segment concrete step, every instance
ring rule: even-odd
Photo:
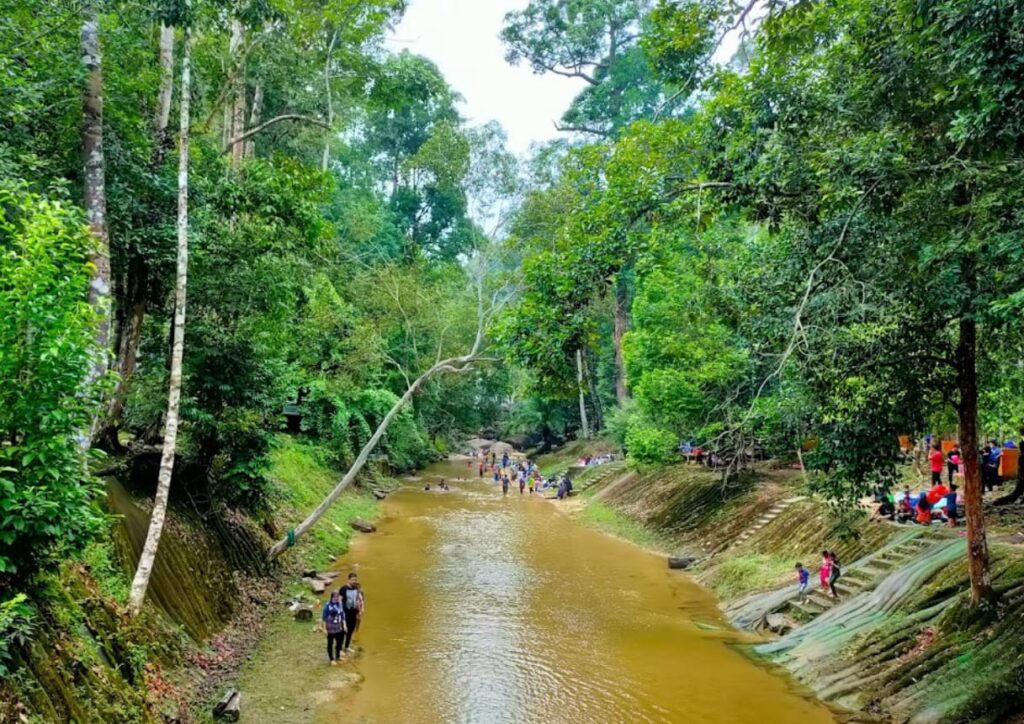
[[[853,594],[858,593],[865,587],[862,585],[855,584],[857,583],[845,581],[844,578],[840,578],[840,580],[836,582],[835,586],[838,591],[845,594]]]
[[[833,600],[828,593],[819,588],[814,590],[808,598],[822,608],[829,608],[833,604]]]
[[[810,617],[815,617],[824,611],[828,607],[817,603],[812,599],[809,598],[805,601],[794,600],[790,601],[790,605]]]

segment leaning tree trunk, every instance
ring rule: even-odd
[[[102,58],[99,37],[99,14],[96,0],[84,3],[81,36],[82,60],[86,74],[83,104],[83,147],[85,162],[83,197],[89,228],[95,243],[89,258],[93,268],[88,297],[91,306],[97,314],[96,345],[97,352],[88,376],[88,382],[95,382],[107,372],[110,338],[110,299],[111,273],[106,208],[103,127],[103,91]],[[90,432],[90,438],[100,421],[97,417]],[[89,437],[83,439],[83,444],[88,447]]]
[[[147,536],[130,591],[129,610],[133,615],[141,610],[154,564],[165,519],[176,452],[176,442],[179,419],[185,325],[188,261],[188,193],[190,102],[191,81],[190,72],[190,30],[187,25],[184,30],[181,81],[177,237],[178,237],[174,319],[173,327],[174,343],[172,350],[167,413],[157,488]]]
[[[295,529],[290,530],[285,538],[277,542],[268,552],[268,557],[271,561],[276,558],[312,528],[356,477],[362,469],[392,421],[427,381],[437,374],[444,371],[461,372],[470,368],[478,359],[476,355],[482,340],[482,328],[471,352],[465,356],[440,361],[411,383],[404,394],[392,407],[362,449],[354,462],[342,479],[314,511],[307,516]]]
[[[579,407],[581,426],[581,435],[582,439],[590,439],[590,432],[586,409],[586,391],[581,350],[577,349],[576,354],[577,378],[578,387]]]
[[[628,402],[628,392],[622,344],[623,338],[627,330],[629,309],[628,289],[624,280],[620,274],[616,281],[615,288],[615,296],[613,342],[615,373],[615,385],[616,399],[620,407]]]
[[[977,422],[978,393],[977,388],[976,343],[976,322],[972,319],[965,317],[960,320],[960,337],[957,351],[958,383],[960,400],[959,411],[960,443],[965,467],[964,482],[964,496],[967,527],[968,557],[972,604],[977,605],[993,597],[983,506],[983,493],[979,465]]]

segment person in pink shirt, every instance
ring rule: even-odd
[[[822,558],[821,567],[819,571],[819,580],[822,588],[828,590],[832,567],[832,561],[830,553],[828,550],[822,550]]]

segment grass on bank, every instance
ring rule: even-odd
[[[751,592],[773,588],[785,583],[788,578],[794,578],[794,566],[796,561],[790,556],[779,554],[765,554],[751,553],[733,556],[720,561],[702,577],[702,583],[711,588],[724,600],[732,599]],[[805,565],[812,565],[812,561],[804,561]]]
[[[329,466],[325,452],[312,443],[287,435],[279,435],[270,454],[270,467],[267,476],[272,486],[272,495],[279,510],[278,521],[282,535],[291,527],[296,525],[318,505],[340,480],[342,473]],[[319,570],[326,569],[332,556],[339,556],[346,552],[354,532],[349,525],[350,520],[357,517],[371,520],[377,516],[378,502],[368,493],[352,488],[344,493],[309,532],[297,548],[305,566]]]
[[[590,499],[580,513],[580,519],[587,524],[605,532],[630,541],[644,547],[658,547],[662,541],[654,532],[603,503]]]

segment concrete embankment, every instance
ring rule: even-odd
[[[1000,595],[997,607],[987,611],[969,610],[964,538],[959,530],[868,521],[867,514],[837,529],[826,504],[805,491],[803,478],[795,471],[764,466],[727,486],[716,473],[684,464],[641,474],[616,463],[582,471],[577,484],[588,504],[581,514],[612,530],[676,555],[695,559],[688,573],[720,594],[724,612],[738,628],[760,632],[767,640],[750,653],[782,665],[825,700],[855,712],[857,717],[916,722],[1013,722],[1024,710],[1024,550],[1005,535],[1018,521],[1002,513],[992,534],[993,582]],[[837,600],[816,588],[821,549],[836,550],[844,566]],[[812,592],[806,600],[797,600],[793,565],[799,561],[812,570]]]

